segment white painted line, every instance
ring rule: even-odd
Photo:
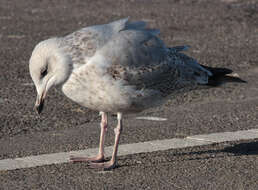
[[[22,83],[23,86],[34,86],[34,83]]]
[[[252,129],[250,130],[232,132],[216,133],[204,135],[196,135],[188,137],[183,139],[175,138],[171,139],[159,140],[137,143],[120,145],[118,156],[143,153],[173,149],[190,147],[206,145],[223,142],[242,140],[247,140],[254,139],[258,138],[258,129]],[[97,153],[98,149],[96,147],[91,149],[81,150],[77,151],[65,152],[48,154],[44,154],[36,156],[30,156],[21,158],[0,160],[0,171],[11,170],[26,168],[55,164],[68,163],[70,155],[77,156],[93,156]],[[111,145],[105,149],[106,156],[111,156],[113,147]]]
[[[27,36],[23,35],[9,34],[11,35],[7,35],[7,38],[12,39],[21,39]]]
[[[258,130],[258,129],[251,129],[249,130],[248,130],[232,132],[216,133],[204,135],[196,135],[188,137],[186,138],[188,139],[204,141],[210,142],[217,143],[228,141],[232,141],[243,140],[253,139],[257,138]]]
[[[136,119],[141,120],[145,120],[158,121],[166,121],[167,119],[167,118],[153,117],[146,116],[144,117],[136,117]]]

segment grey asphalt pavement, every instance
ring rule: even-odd
[[[97,113],[77,105],[65,97],[57,90],[52,90],[47,96],[45,109],[39,118],[33,110],[36,94],[29,74],[28,63],[33,48],[39,41],[55,36],[61,36],[88,25],[105,23],[120,18],[130,16],[132,20],[146,20],[152,28],[159,28],[161,32],[161,37],[169,46],[184,45],[192,46],[186,54],[194,57],[202,64],[215,67],[226,67],[234,70],[235,74],[248,82],[244,84],[228,82],[220,87],[212,88],[203,87],[189,92],[183,92],[178,96],[173,97],[163,106],[151,109],[137,115],[133,114],[126,116],[121,143],[123,144],[175,138],[182,138],[193,135],[250,129],[258,126],[258,35],[258,0],[162,0],[156,1],[152,0],[130,1],[122,0],[92,1],[77,0],[73,1],[31,0],[0,0],[0,159],[21,157],[41,154],[93,148],[98,147],[99,125],[99,117]],[[105,172],[90,169],[84,163],[52,165],[34,168],[0,172],[0,189],[249,189],[258,189],[258,139],[250,141],[241,141],[196,147],[130,155],[119,157],[119,167],[114,170]],[[110,115],[109,132],[106,139],[106,146],[112,145],[114,140],[113,128],[115,124],[115,117]],[[151,116],[167,118],[167,121],[150,121],[134,119],[140,116]]]

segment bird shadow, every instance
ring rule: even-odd
[[[227,147],[224,149],[222,150],[225,152],[232,153],[237,156],[246,155],[258,155],[258,141],[254,142],[243,143],[237,144],[231,147]]]
[[[171,163],[171,162],[175,162],[179,160],[181,161],[202,160],[231,157],[238,156],[258,155],[258,141],[254,142],[248,142],[236,144],[232,146],[214,150],[193,151],[180,153],[174,153],[169,156],[173,159],[166,159],[163,161],[159,161],[159,164],[165,165]],[[139,163],[131,163],[133,164],[120,165],[118,166],[119,168],[129,166],[135,166],[139,165]],[[162,156],[162,153],[158,155],[155,157],[159,157]],[[140,163],[141,164],[144,164],[144,161]],[[148,161],[146,160],[146,162],[150,162]],[[167,153],[168,152],[164,153],[167,154]],[[126,158],[123,159],[126,160]]]
[[[207,154],[209,155],[205,157],[201,157],[201,159],[204,158],[211,158],[216,157],[216,154],[226,153],[230,153],[221,157],[233,156],[250,155],[258,155],[258,141],[254,142],[241,143],[228,147],[222,148],[224,149],[211,150],[199,151],[182,153],[174,154],[174,156],[181,156],[190,155],[201,156],[205,154]]]

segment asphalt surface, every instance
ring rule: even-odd
[[[23,169],[4,172],[0,172],[1,189],[206,189],[210,190],[217,189],[246,189],[255,190],[258,188],[257,177],[257,172],[258,158],[257,160],[258,141],[245,142],[234,144],[222,144],[197,148],[172,150],[153,153],[132,155],[119,158],[119,167],[111,171],[100,171],[89,169],[85,163],[53,165],[28,169]]]
[[[33,110],[36,94],[29,74],[28,63],[33,48],[40,41],[55,36],[62,36],[82,27],[94,24],[100,24],[128,16],[133,20],[144,20],[148,22],[150,27],[161,29],[161,37],[168,46],[185,45],[190,45],[191,49],[186,54],[193,56],[202,64],[215,67],[226,67],[231,69],[247,82],[246,84],[229,82],[217,88],[203,88],[188,92],[172,98],[163,106],[146,111],[140,114],[126,116],[125,123],[125,129],[121,138],[121,143],[141,142],[158,139],[164,139],[198,134],[258,128],[258,34],[258,1],[250,0],[243,1],[237,0],[200,0],[120,1],[85,1],[81,0],[71,1],[66,0],[62,1],[0,0],[0,7],[0,159],[48,153],[84,149],[88,147],[97,147],[99,131],[99,117],[97,113],[77,105],[65,97],[58,90],[52,90],[47,96],[45,109],[39,118]],[[87,189],[172,189],[258,189],[258,174],[257,141],[253,141],[192,148],[129,156],[119,158],[120,167],[110,172],[102,172],[88,169],[85,164],[65,164],[4,172],[0,172],[0,189]],[[160,122],[135,120],[135,116],[156,116],[168,118],[168,121]],[[113,128],[116,119],[110,115],[110,127],[106,140],[106,145],[113,145]]]

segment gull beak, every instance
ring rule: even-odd
[[[45,93],[42,93],[42,95],[37,95],[37,97],[36,102],[34,107],[37,113],[40,114],[42,112],[44,105],[44,103]]]

